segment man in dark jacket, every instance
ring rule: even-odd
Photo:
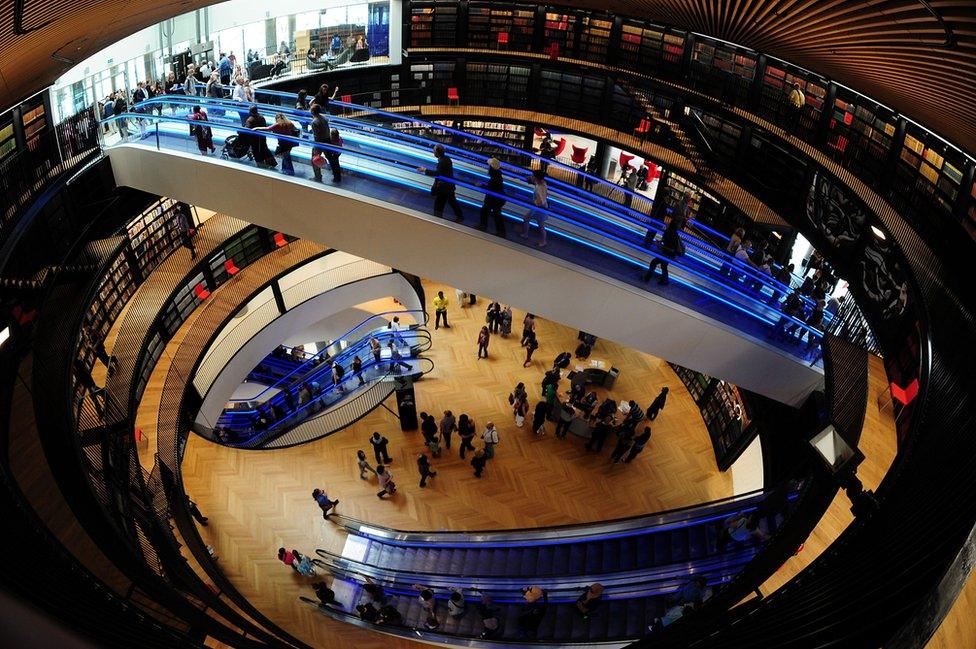
[[[659,413],[665,407],[667,396],[669,392],[669,388],[664,386],[659,394],[648,407],[646,414],[648,420],[653,421]]]
[[[447,155],[444,147],[439,144],[434,147],[434,154],[437,159],[437,165],[433,170],[422,167],[418,168],[419,172],[436,178],[431,192],[435,199],[434,211],[436,217],[442,217],[445,204],[450,205],[456,217],[455,222],[463,222],[463,216],[461,208],[456,196],[456,184],[445,179],[453,179],[453,162]]]
[[[314,141],[327,144],[331,143],[331,134],[328,119],[322,114],[322,110],[320,104],[313,104],[310,111],[312,115],[312,119],[310,125]],[[316,156],[320,156],[320,161],[324,166],[326,149],[313,147],[312,154],[313,162],[312,166],[315,181],[322,181],[322,176],[321,165],[316,165]]]
[[[686,220],[682,214],[673,214],[662,236],[660,247],[663,256],[654,256],[642,277],[642,282],[647,282],[653,276],[658,265],[662,267],[662,276],[658,281],[658,285],[667,285],[669,281],[668,259],[673,259],[683,254],[683,244],[680,239],[680,233],[684,228]]]
[[[486,193],[480,215],[479,229],[486,230],[489,216],[493,216],[494,225],[497,236],[506,237],[504,218],[501,210],[505,203],[505,199]],[[488,182],[480,185],[494,194],[504,195],[503,177],[500,168],[500,161],[491,157],[488,161]]]

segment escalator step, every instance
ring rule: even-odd
[[[538,548],[538,555],[536,561],[536,574],[541,575],[553,575],[553,561],[555,546],[548,545],[550,546],[542,546]]]
[[[551,635],[556,641],[566,641],[572,637],[573,618],[576,617],[573,604],[564,604],[551,607],[547,616],[551,621],[551,626],[552,630]]]
[[[648,567],[656,564],[654,554],[654,544],[653,537],[649,535],[644,535],[633,539],[635,546],[635,567]]]
[[[522,549],[519,553],[520,557],[518,574],[529,575],[534,575],[538,574],[538,559],[539,553],[538,548],[532,547]]]
[[[552,546],[552,551],[551,574],[558,575],[565,574],[569,574],[571,569],[570,564],[570,545],[564,544]]]
[[[636,568],[635,540],[631,537],[619,539],[619,570],[632,570]]]
[[[584,619],[582,615],[578,613],[574,603],[562,604],[562,606],[570,610],[570,614],[572,617],[571,624],[570,639],[577,642],[589,639],[589,631],[590,619]]]
[[[495,575],[501,575],[506,573],[507,549],[502,548],[490,550],[486,559],[488,563],[485,567],[484,573]]]
[[[499,614],[499,618],[502,622],[501,627],[501,635],[507,638],[515,638],[518,633],[518,618],[522,610],[522,605],[515,603],[511,603],[506,605],[502,605],[502,609]]]
[[[434,570],[439,573],[449,573],[454,550],[453,548],[445,548],[441,549],[432,549],[431,552],[433,565],[435,566]]]
[[[591,542],[586,544],[585,549],[585,571],[587,574],[600,573],[603,559],[602,544],[598,542]]]
[[[650,621],[645,621],[645,608],[643,599],[631,598],[626,601],[625,624],[619,627],[620,637],[638,637],[645,634]]]
[[[689,545],[689,558],[696,559],[703,557],[705,554],[706,548],[704,526],[696,526],[688,529]]]
[[[568,570],[566,574],[576,575],[585,573],[586,569],[586,548],[585,544],[572,544],[570,547],[570,554]]]
[[[687,560],[688,556],[688,550],[689,542],[687,529],[676,529],[671,532],[671,562],[681,562]]]
[[[670,564],[672,559],[672,541],[670,532],[663,532],[658,534],[653,535],[654,551],[654,565],[657,566]]]
[[[476,550],[463,550],[462,568],[461,572],[465,575],[475,575],[483,573],[483,569],[480,563],[484,558],[484,552]]]
[[[448,572],[451,574],[463,574],[463,569],[465,554],[465,549],[452,549],[450,559]]]
[[[719,553],[718,544],[718,539],[721,532],[721,524],[709,524],[706,528],[706,546],[708,555],[713,555]]]
[[[602,602],[601,605],[589,619],[588,638],[594,640],[600,640],[604,638],[615,629],[622,628],[626,622],[626,600],[611,600]]]
[[[425,548],[417,549],[413,564],[418,572],[435,572],[436,562],[436,554]]]
[[[602,567],[602,573],[613,572],[618,571],[620,564],[620,540],[611,540],[601,543],[603,556]]]

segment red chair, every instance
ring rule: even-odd
[[[581,165],[585,163],[587,159],[588,147],[579,147],[575,145],[572,145],[572,152],[571,161],[575,164]]]
[[[499,32],[497,35],[497,45],[499,49],[506,48],[506,50],[509,43],[509,32]]]
[[[660,168],[656,164],[649,160],[645,160],[644,164],[648,169],[648,174],[647,178],[648,182],[652,181],[656,179],[660,176]]]
[[[619,165],[621,170],[627,167],[631,161],[635,158],[635,156],[621,152],[619,156]]]
[[[194,292],[198,299],[202,301],[207,299],[210,296],[211,292],[206,288],[202,282],[197,284],[194,288]]]
[[[288,242],[284,236],[281,232],[275,232],[273,239],[275,244],[278,249],[287,245],[288,245]]]
[[[651,124],[650,120],[647,118],[642,118],[639,125],[635,130],[635,135],[645,137],[650,130]]]
[[[555,148],[553,156],[557,157],[562,154],[565,149],[567,142],[565,138],[560,138]]]
[[[234,263],[233,259],[227,259],[224,264],[226,272],[232,277],[239,273],[240,269]]]
[[[459,104],[459,96],[457,87],[449,87],[447,95],[448,97],[449,103],[454,102],[455,104]]]

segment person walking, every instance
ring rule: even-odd
[[[417,458],[418,471],[420,472],[420,481],[419,486],[422,488],[426,487],[427,479],[437,476],[437,472],[433,470],[429,462],[427,455],[423,453],[420,453]]]
[[[511,334],[512,321],[513,317],[511,306],[505,305],[500,313],[499,320],[500,329],[502,337],[507,338],[507,336]]]
[[[572,421],[575,415],[575,408],[571,405],[567,403],[564,403],[559,406],[558,419],[555,431],[555,437],[558,439],[565,439],[566,435],[569,430]]]
[[[257,164],[268,167],[273,167],[277,164],[276,160],[267,145],[266,138],[262,135],[257,135],[249,132],[248,136],[251,146],[251,151],[254,159]],[[267,120],[260,114],[256,105],[252,105],[249,109],[247,118],[244,125],[248,129],[256,131],[261,127],[267,126]]]
[[[328,120],[323,114],[321,106],[317,104],[313,104],[310,110],[312,117],[310,124],[309,124],[314,142],[327,144],[331,144],[331,133]],[[317,182],[322,182],[322,168],[326,161],[325,154],[328,149],[321,147],[313,147],[311,160],[313,172],[313,179]]]
[[[547,410],[546,415],[553,413],[557,404],[557,392],[556,383],[550,382],[544,387],[543,392],[545,398]]]
[[[492,216],[496,235],[504,238],[506,235],[504,217],[502,213],[502,208],[506,202],[504,198],[504,183],[499,160],[491,157],[488,161],[488,182],[478,185],[486,190],[480,214],[478,229],[487,231],[488,219]]]
[[[463,214],[456,195],[456,185],[448,179],[454,179],[453,162],[447,155],[443,145],[437,144],[434,148],[434,152],[437,162],[435,169],[428,169],[424,167],[419,167],[418,172],[435,177],[430,193],[435,197],[434,212],[436,217],[442,218],[445,205],[449,204],[455,215],[455,222],[463,222]]]
[[[433,416],[429,415],[425,412],[420,412],[421,422],[421,431],[427,446],[434,457],[440,457],[440,440],[438,434],[438,425]]]
[[[388,341],[387,346],[390,350],[391,357],[390,370],[395,373],[399,373],[399,366],[410,370],[411,366],[402,360],[402,355],[395,345],[393,341]]]
[[[526,348],[526,357],[523,363],[523,367],[527,367],[531,364],[532,360],[532,356],[534,352],[539,346],[538,341],[536,340],[534,332],[530,335],[530,338],[525,346]]]
[[[790,111],[789,115],[787,128],[784,128],[784,135],[791,137],[795,134],[799,126],[805,104],[805,95],[798,82],[794,82],[788,97],[788,102]]]
[[[459,455],[461,459],[465,459],[465,451],[468,450],[474,451],[473,440],[476,432],[476,428],[473,420],[469,419],[468,414],[461,414],[458,421],[458,431],[460,440]]]
[[[533,433],[539,436],[545,436],[545,422],[548,411],[548,404],[544,401],[539,401],[535,407],[533,416],[532,429]]]
[[[592,431],[590,439],[585,447],[587,451],[592,451],[599,452],[602,450],[604,443],[612,428],[613,416],[611,415],[598,421]]]
[[[329,142],[333,148],[327,150],[324,154],[329,164],[333,177],[332,179],[334,183],[341,183],[342,177],[342,171],[339,162],[343,141],[339,132],[336,128],[331,128],[329,132]]]
[[[337,86],[329,93],[330,87],[326,82],[320,85],[319,91],[313,97],[311,104],[313,107],[317,105],[320,107],[320,111],[326,114],[330,114],[330,102],[335,99],[339,91],[339,87]]]
[[[458,430],[457,422],[451,410],[445,410],[443,416],[439,424],[439,430],[444,442],[444,446],[449,450],[451,449],[452,437],[452,433]]]
[[[381,357],[382,349],[380,344],[378,340],[375,336],[370,336],[369,341],[370,348],[374,359],[374,363],[378,366],[381,361]]]
[[[375,431],[369,440],[370,444],[373,446],[375,461],[376,459],[377,464],[389,464],[393,462],[393,460],[388,453],[388,445],[389,441],[386,437],[381,435],[378,431]]]
[[[313,490],[312,495],[313,499],[317,502],[323,513],[323,518],[327,520],[327,518],[331,511],[339,504],[339,500],[330,500],[323,490],[317,488]]]
[[[546,224],[548,205],[548,187],[546,181],[546,171],[542,169],[535,169],[529,181],[534,185],[533,202],[533,208],[527,211],[523,217],[522,230],[520,236],[528,239],[530,221],[535,219],[540,233],[540,240],[536,246],[544,248],[547,244]]]
[[[658,285],[667,285],[669,281],[669,262],[684,253],[684,244],[681,240],[680,233],[684,228],[687,220],[683,214],[677,213],[672,215],[670,220],[664,231],[660,245],[661,256],[653,257],[647,269],[641,278],[643,282],[647,282],[654,276],[656,268],[660,265],[662,270],[662,276],[658,281]],[[685,192],[685,202],[687,203],[692,197],[690,192]]]
[[[536,324],[535,316],[531,313],[527,313],[523,321],[523,331],[520,345],[525,346],[530,337],[534,337],[535,334]]]
[[[367,479],[367,473],[376,474],[375,470],[368,463],[366,455],[363,450],[357,450],[357,463],[359,470],[359,475],[360,479],[365,480]]]
[[[611,462],[615,464],[621,462],[624,456],[633,446],[634,430],[630,428],[622,428],[619,432],[617,442],[611,454],[610,458]]]
[[[495,448],[500,441],[499,434],[492,421],[488,421],[485,430],[482,434],[481,437],[484,443],[484,451],[488,459],[494,458],[495,454]]]
[[[275,122],[269,126],[260,126],[255,128],[255,130],[272,132],[276,134],[296,138],[300,135],[299,129],[294,123],[287,119],[283,113],[277,113],[275,116]],[[288,175],[294,175],[294,168],[291,153],[292,149],[297,146],[297,142],[285,139],[278,139],[276,148],[274,153],[281,156],[281,164],[282,172]]]
[[[486,310],[486,322],[489,328],[489,332],[493,334],[498,334],[499,332],[501,321],[501,305],[496,301],[491,301]]]
[[[669,387],[663,387],[661,391],[658,395],[648,407],[646,412],[646,416],[649,421],[655,420],[659,413],[664,409],[669,391]]]
[[[600,605],[604,589],[603,584],[595,583],[588,586],[576,601],[576,609],[582,615],[583,619],[588,619]]]
[[[218,70],[221,84],[225,86],[230,84],[231,76],[233,69],[233,65],[225,53],[221,52],[219,57],[218,66]]]
[[[190,120],[203,123],[191,124],[191,132],[195,137],[200,154],[206,155],[215,151],[215,147],[213,143],[213,138],[212,129],[204,123],[209,121],[206,112],[199,106],[194,106],[193,111],[189,117]]]
[[[376,468],[376,473],[381,491],[377,493],[377,497],[382,499],[386,495],[394,495],[396,491],[396,486],[394,481],[392,472],[382,464],[379,464]]]
[[[448,321],[448,313],[447,309],[449,304],[448,300],[445,296],[443,291],[438,291],[437,296],[433,299],[433,303],[435,310],[435,330],[440,328],[441,320],[443,320],[443,324],[445,328],[450,328]]]
[[[649,441],[651,434],[651,427],[645,426],[642,432],[633,438],[633,443],[628,454],[623,463],[629,463],[643,451]]]
[[[477,339],[478,347],[478,359],[488,358],[488,347],[490,340],[490,334],[488,326],[483,326],[480,331]]]
[[[513,414],[515,418],[515,422],[517,427],[521,428],[524,423],[524,419],[528,410],[528,396],[523,382],[519,382],[510,394],[508,400],[513,409]]]
[[[474,470],[474,475],[476,478],[480,478],[487,464],[488,458],[484,451],[479,449],[480,450],[475,451],[470,463]]]
[[[362,372],[362,362],[361,358],[357,355],[355,355],[352,362],[352,373],[356,375],[358,379],[358,385],[361,386],[365,384],[365,381]]]

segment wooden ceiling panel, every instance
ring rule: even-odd
[[[971,152],[976,152],[976,0],[718,0],[562,0],[559,4],[643,18],[725,39],[803,66],[865,93],[932,129]],[[23,0],[24,14],[15,26],[14,0],[7,0],[0,11],[0,110],[51,83],[59,74],[98,50],[142,28],[178,14],[214,3],[208,0]],[[954,36],[947,44],[947,27]]]

